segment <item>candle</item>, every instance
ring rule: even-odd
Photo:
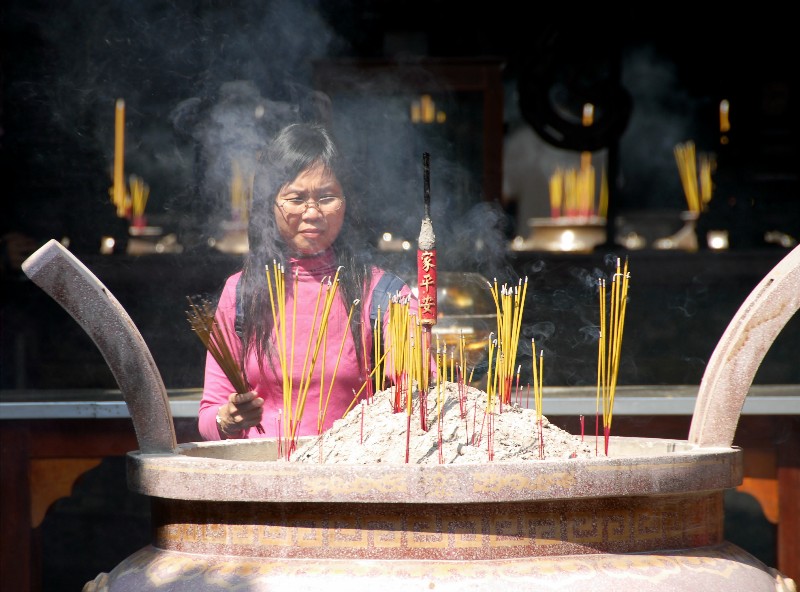
[[[594,111],[594,105],[591,103],[587,103],[583,105],[582,118],[582,126],[587,127],[593,125]]]
[[[723,99],[720,103],[719,107],[720,129],[720,133],[727,133],[730,129],[729,110],[729,100]]]
[[[124,136],[125,114],[125,103],[123,99],[117,99],[115,113],[115,146],[114,159],[113,182],[113,201],[119,217],[125,217],[125,196],[124,173]]]

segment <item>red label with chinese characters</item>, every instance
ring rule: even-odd
[[[432,325],[436,323],[437,319],[437,287],[436,264],[436,252],[434,248],[430,250],[418,250],[418,283],[419,319],[422,324]]]

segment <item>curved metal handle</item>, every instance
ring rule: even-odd
[[[151,354],[138,330],[123,307],[91,271],[56,240],[50,240],[23,262],[22,267],[25,274],[63,307],[81,326],[97,345],[115,377],[132,418],[141,453],[174,453],[177,449],[173,420],[165,387]]]
[[[800,307],[800,246],[797,246],[768,273],[748,296],[730,322],[712,354],[702,379],[689,433],[689,441],[702,446],[731,446],[745,399],[761,362],[780,331]]]

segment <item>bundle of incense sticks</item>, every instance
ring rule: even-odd
[[[689,212],[699,213],[705,211],[713,193],[713,187],[711,178],[713,166],[712,160],[705,154],[697,155],[693,140],[674,146],[674,153]]]
[[[282,382],[283,404],[282,419],[283,442],[279,446],[288,459],[296,447],[299,428],[305,412],[307,399],[315,369],[319,363],[321,367],[320,392],[317,413],[317,432],[321,434],[327,413],[348,332],[343,333],[332,372],[326,373],[328,334],[328,319],[339,288],[339,277],[342,267],[338,267],[333,277],[324,277],[320,283],[315,305],[311,335],[315,336],[306,343],[299,383],[295,384],[292,370],[295,366],[295,357],[300,354],[295,350],[295,329],[298,301],[294,299],[290,318],[286,307],[286,268],[274,260],[272,267],[265,266],[266,277],[276,337],[276,348],[283,378]],[[347,322],[348,327],[360,300],[354,300],[350,307]],[[370,376],[355,395],[348,411],[358,399],[362,391],[369,384]],[[298,273],[295,269],[293,293],[298,294]]]
[[[621,353],[629,280],[628,259],[621,270],[619,257],[611,285],[611,291],[607,310],[606,300],[607,296],[605,280],[599,279],[600,333],[598,348],[597,396],[596,440],[598,438],[599,424],[599,410],[601,399],[604,434],[605,453],[607,456],[612,421],[614,397],[616,389]]]
[[[131,210],[132,222],[134,226],[141,227],[145,225],[145,219],[144,212],[149,196],[149,186],[138,175],[131,175],[129,179]]]
[[[188,298],[190,308],[187,314],[191,327],[208,351],[220,366],[237,393],[241,394],[251,391],[241,367],[234,354],[226,336],[230,334],[229,328],[223,320],[221,325],[215,317],[215,308],[208,300]],[[262,425],[258,424],[257,429],[260,434],[265,433]]]
[[[500,403],[512,404],[512,385],[522,321],[523,312],[526,296],[528,280],[525,276],[524,281],[520,279],[517,287],[509,287],[503,284],[502,289],[498,290],[497,279],[494,279],[494,284],[487,282],[493,297],[496,308],[496,315],[497,331],[495,340],[490,340],[489,359],[489,372],[487,376],[487,392],[492,393],[497,389],[500,397]],[[495,346],[498,350],[494,370],[494,380],[492,380],[492,358]]]
[[[595,200],[596,173],[593,164],[582,159],[580,169],[557,167],[550,177],[549,182],[550,214],[552,218],[570,217],[575,218],[587,218],[595,216],[605,217],[608,207],[608,184],[605,169],[601,169],[601,176],[598,201]]]

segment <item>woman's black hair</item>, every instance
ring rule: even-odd
[[[269,339],[272,330],[273,318],[266,278],[265,265],[272,269],[275,264],[284,264],[291,254],[277,227],[274,212],[274,202],[281,188],[313,165],[320,164],[336,176],[347,199],[343,225],[332,246],[337,264],[343,267],[339,275],[339,291],[348,309],[353,300],[359,299],[362,307],[366,300],[364,292],[370,285],[372,276],[368,241],[363,239],[362,213],[357,188],[353,187],[353,172],[341,154],[331,133],[322,125],[310,123],[295,123],[281,129],[258,160],[255,177],[248,229],[249,250],[245,257],[239,290],[242,298],[243,360],[249,351],[254,351],[263,371],[265,358],[272,364],[272,350]],[[353,314],[351,321],[351,331],[359,361],[363,355],[360,333],[361,314]]]

